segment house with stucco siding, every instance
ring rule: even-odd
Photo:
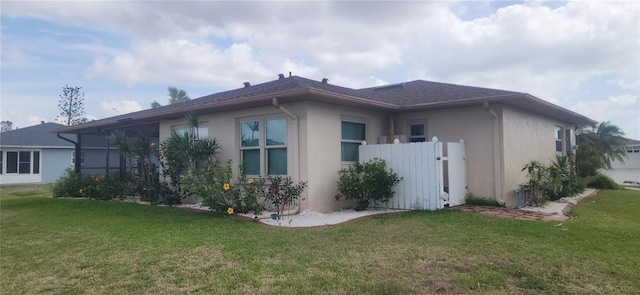
[[[467,146],[467,176],[468,192],[481,197],[496,200],[509,206],[515,206],[513,190],[527,180],[521,168],[532,159],[547,163],[559,155],[572,154],[575,131],[579,126],[596,124],[591,119],[526,93],[419,80],[377,87],[354,89],[331,84],[326,78],[318,81],[296,76],[280,75],[276,80],[255,85],[245,82],[242,88],[212,94],[184,102],[98,120],[80,125],[62,128],[54,131],[78,136],[105,135],[116,129],[132,132],[143,129],[156,135],[161,142],[186,126],[185,114],[195,112],[204,123],[200,125],[199,135],[216,138],[223,148],[221,158],[244,164],[249,175],[260,176],[271,174],[289,175],[296,181],[308,181],[308,186],[299,209],[326,212],[338,210],[347,205],[334,201],[339,169],[358,161],[358,146],[363,142],[370,144],[394,142],[395,138],[402,142],[427,141],[436,136],[442,142],[464,140]]]

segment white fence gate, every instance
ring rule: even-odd
[[[387,204],[387,208],[404,209],[415,209],[436,210],[448,206],[456,206],[464,203],[466,192],[466,150],[463,140],[459,143],[447,143],[448,158],[443,156],[443,144],[435,140],[430,142],[423,142],[396,144],[364,145],[359,146],[359,154],[360,162],[366,162],[374,158],[379,158],[385,160],[388,167],[392,169],[403,179],[395,188],[395,195]],[[445,164],[448,169],[447,178],[444,177]],[[449,193],[444,192],[446,186]],[[444,183],[448,179],[448,186]]]

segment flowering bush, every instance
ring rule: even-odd
[[[239,167],[241,172],[238,177],[234,177],[232,170],[232,163],[230,160],[225,167],[221,167],[215,163],[210,163],[199,168],[191,167],[183,178],[185,184],[186,190],[202,198],[204,204],[219,212],[224,212],[231,208],[235,212],[246,213],[250,211],[258,212],[262,210],[262,206],[258,199],[265,186],[264,180],[258,179],[247,178],[243,168]]]
[[[296,205],[301,194],[307,186],[307,182],[299,182],[298,184],[294,184],[290,177],[278,176],[269,175],[268,178],[269,185],[267,190],[264,195],[265,199],[271,203],[275,208],[278,214],[279,219],[286,208],[290,208]]]

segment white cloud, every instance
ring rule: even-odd
[[[606,99],[591,101],[579,101],[572,109],[599,122],[608,121],[619,127],[626,133],[626,137],[638,140],[640,137],[640,100],[637,95],[625,94],[626,95],[613,96]]]
[[[139,111],[143,109],[141,105],[137,102],[132,100],[121,100],[119,101],[101,101],[99,104],[102,111],[105,116],[113,116]]]
[[[152,82],[198,84],[208,84],[230,86],[238,86],[244,81],[255,79],[259,80],[273,76],[272,71],[267,70],[256,58],[252,48],[247,43],[234,44],[223,50],[207,43],[196,43],[185,40],[162,40],[158,41],[144,41],[136,45],[132,52],[119,54],[110,59],[97,59],[87,72],[88,77],[106,77],[120,81],[129,85],[144,82]]]
[[[546,6],[544,1],[526,1],[515,4],[482,2],[481,17],[460,19],[459,15],[474,14],[463,4],[445,1],[425,2],[191,2],[162,1],[112,2],[80,2],[67,5],[59,2],[14,1],[3,3],[3,16],[39,18],[59,24],[120,36],[122,40],[106,46],[97,41],[68,45],[71,50],[93,53],[90,63],[85,65],[87,77],[100,81],[103,77],[131,86],[150,84],[186,85],[237,88],[246,80],[253,84],[274,79],[277,73],[294,74],[316,79],[329,78],[331,83],[357,88],[417,79],[424,79],[525,92],[600,120],[616,117],[634,123],[633,95],[625,96],[618,93],[640,93],[640,6],[631,1],[574,1]],[[11,55],[33,63],[35,57],[23,55],[28,51],[7,47],[3,34],[3,70],[6,57]],[[614,89],[607,99],[595,98],[603,92],[590,90],[603,85]]]

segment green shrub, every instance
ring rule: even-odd
[[[264,195],[265,184],[265,180],[259,178],[255,179],[246,177],[243,167],[240,167],[240,176],[234,177],[232,170],[232,163],[230,160],[225,167],[220,167],[217,162],[210,162],[198,168],[193,166],[188,170],[186,175],[182,177],[186,191],[190,192],[203,199],[203,204],[209,206],[214,210],[220,212],[225,212],[228,208],[232,208],[234,212],[246,213],[250,211],[258,212],[262,210],[263,204],[260,203],[258,197]]]
[[[339,176],[338,184],[338,193],[335,197],[337,201],[343,198],[346,200],[355,201],[357,205],[355,209],[359,211],[367,208],[371,201],[385,203],[389,201],[394,195],[393,187],[399,183],[402,179],[391,169],[387,170],[386,163],[383,159],[375,158],[367,162],[363,163],[358,162],[351,166],[342,169],[338,172]]]
[[[95,176],[89,181],[84,188],[84,194],[87,198],[92,199],[102,200],[123,199],[127,196],[131,194],[131,186],[126,182],[117,180],[115,177],[111,177],[107,176],[105,177]]]
[[[305,182],[299,182],[298,184],[294,184],[290,177],[268,175],[268,179],[269,185],[264,197],[268,201],[275,207],[279,218],[285,210],[285,209],[290,208],[296,205],[300,196],[306,187],[307,183]]]
[[[584,181],[577,177],[572,168],[570,159],[566,156],[557,156],[555,160],[549,166],[545,166],[537,161],[533,161],[525,165],[521,170],[526,172],[529,178],[528,182],[519,186],[524,190],[526,197],[526,204],[537,206],[542,205],[546,200],[555,201],[563,197],[572,197],[584,191],[585,185]]]
[[[69,168],[65,170],[64,175],[59,178],[53,185],[53,198],[59,198],[63,197],[68,198],[85,198],[87,195],[85,190],[92,184],[92,177],[83,175],[75,173],[72,169]]]
[[[606,175],[602,174],[603,173],[599,173],[594,176],[593,176],[586,178],[586,186],[591,188],[602,189],[613,189],[611,190],[619,189],[620,187],[615,181]]]

